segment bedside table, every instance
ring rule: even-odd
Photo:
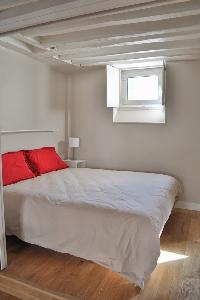
[[[86,160],[72,160],[68,159],[70,160],[64,160],[64,162],[66,162],[69,166],[71,168],[85,168],[86,166]]]

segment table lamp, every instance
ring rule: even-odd
[[[72,148],[72,160],[74,160],[74,148],[78,148],[79,146],[79,141],[80,141],[79,137],[69,137],[69,147]]]

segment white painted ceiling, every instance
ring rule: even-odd
[[[37,59],[48,63],[61,65],[63,69],[69,72],[85,67],[109,64],[124,63],[128,60],[136,61],[165,58],[166,60],[189,59],[200,58],[200,0],[100,0],[33,0],[2,0],[0,4],[0,45],[24,53]]]

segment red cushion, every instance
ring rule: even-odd
[[[29,150],[25,151],[26,157],[31,167],[31,168],[36,175],[39,175],[44,174],[49,172],[67,168],[69,167],[60,157],[56,152],[54,147],[46,147],[42,148],[33,150]]]
[[[6,153],[2,155],[2,168],[3,184],[4,186],[21,181],[27,179],[29,179],[35,177],[34,173],[32,172],[27,163],[25,159],[25,157],[23,151],[17,151],[19,152],[14,152]]]

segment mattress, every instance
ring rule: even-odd
[[[71,168],[54,172],[4,187],[4,196],[6,231],[10,235],[15,235],[23,241],[64,253],[68,253],[97,263],[111,269],[125,277],[138,286],[143,287],[144,283],[156,266],[160,251],[160,243],[159,236],[170,214],[177,196],[180,190],[180,186],[177,180],[171,176],[149,173],[81,168]]]

